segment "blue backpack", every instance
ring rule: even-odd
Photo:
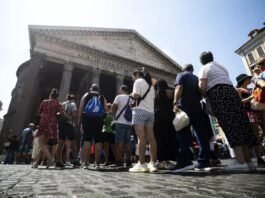
[[[87,103],[84,110],[85,115],[89,117],[103,117],[105,113],[104,107],[103,106],[101,102],[100,101],[98,96],[93,96]]]

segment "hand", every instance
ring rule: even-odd
[[[84,126],[80,125],[80,132],[82,136],[84,133],[83,127]]]
[[[174,111],[176,113],[178,110],[179,109],[177,105],[174,105],[173,109],[173,113]]]

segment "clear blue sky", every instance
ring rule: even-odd
[[[0,0],[0,25],[1,29],[0,44],[0,77],[1,81],[0,86],[0,99],[4,104],[4,111],[0,113],[0,118],[7,111],[11,96],[11,92],[15,85],[16,81],[16,77],[15,72],[20,64],[29,59],[28,24],[49,25],[84,26],[134,29],[141,34],[180,64],[192,63],[195,67],[195,73],[197,73],[200,66],[198,57],[201,52],[205,50],[212,50],[216,60],[230,71],[230,76],[233,81],[238,74],[246,72],[240,57],[233,52],[248,40],[247,34],[253,29],[263,27],[262,23],[265,22],[265,0],[104,0],[74,0],[70,1],[64,0]]]

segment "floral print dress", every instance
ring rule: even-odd
[[[57,120],[56,115],[59,111],[62,115],[63,111],[63,109],[61,105],[57,100],[52,99],[48,100],[43,100],[39,107],[38,112],[40,116],[40,122],[37,136],[45,135],[48,139],[57,139]]]

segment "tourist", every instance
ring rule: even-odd
[[[92,141],[93,139],[95,143],[95,157],[94,168],[99,170],[100,166],[99,166],[102,147],[101,139],[101,135],[104,123],[104,119],[106,108],[107,110],[106,105],[107,103],[104,96],[100,94],[99,84],[93,84],[90,89],[90,91],[83,96],[80,102],[78,121],[78,123],[83,125],[82,126],[84,131],[83,138],[84,144],[82,150],[83,148],[83,164],[80,166],[83,168],[87,168],[89,163],[87,160],[87,154]]]
[[[77,124],[78,110],[75,101],[75,96],[68,93],[67,97],[67,101],[63,102],[62,104],[63,108],[67,114],[69,116],[66,118],[62,117],[64,116],[58,115],[58,122],[59,136],[58,134],[59,140],[57,148],[57,156],[56,167],[63,168],[64,166],[63,162],[62,161],[62,155],[63,147],[65,144],[66,154],[66,158],[65,165],[68,166],[73,166],[70,162],[70,154],[72,154],[73,160],[73,165],[76,166],[80,164],[77,160],[77,147],[75,139],[75,127]]]
[[[261,153],[261,149],[262,137],[259,137],[259,127],[260,125],[264,125],[265,121],[265,116],[264,111],[259,111],[251,109],[251,105],[250,103],[253,98],[252,92],[248,90],[247,86],[250,84],[252,77],[245,74],[240,74],[240,75],[236,77],[237,83],[237,88],[240,98],[241,98],[248,115],[249,120],[251,123],[252,129],[258,139],[259,139],[259,144],[254,147],[256,154],[257,158],[258,166],[265,166],[265,162],[264,161],[261,157],[262,157]],[[264,131],[261,132],[264,133]]]
[[[40,149],[39,145],[39,141],[37,136],[38,132],[38,127],[40,126],[36,126],[36,128],[34,132],[33,133],[33,141],[32,156],[32,162],[34,163],[36,160]]]
[[[193,74],[194,69],[191,64],[184,65],[183,71],[177,75],[175,84],[174,105],[174,112],[177,112],[178,108],[184,111],[188,116],[190,121],[190,125],[192,126],[195,132],[195,137],[199,146],[199,151],[197,160],[198,164],[196,165],[195,170],[206,170],[210,168],[210,153],[209,138],[206,131],[207,129],[207,122],[206,118],[205,113],[202,108],[201,103],[202,98],[199,90],[198,83],[198,77]],[[177,164],[173,172],[179,172],[194,168],[192,161],[192,156],[190,148],[189,148],[192,142],[191,135],[190,126],[188,126],[183,129],[177,132],[177,134],[179,145],[179,151],[178,155]]]
[[[30,163],[31,159],[29,156],[29,153],[32,147],[33,133],[34,125],[35,127],[34,123],[30,123],[27,128],[26,128],[21,132],[20,137],[20,150],[19,148],[20,156],[20,160],[22,160],[22,164],[23,163],[27,164]]]
[[[39,142],[40,148],[43,154],[48,160],[46,168],[48,168],[52,165],[54,165],[55,161],[54,157],[51,154],[47,147],[48,141],[48,140],[52,140],[57,139],[58,132],[57,131],[57,120],[56,115],[59,111],[62,115],[67,116],[58,100],[57,101],[58,95],[58,90],[53,88],[49,96],[49,99],[45,100],[42,101],[39,107],[38,112],[40,116],[40,120],[38,132],[37,137],[39,137]],[[32,166],[32,168],[36,168],[38,167],[38,163],[36,162],[40,161],[41,155],[39,154],[36,160]]]
[[[116,165],[119,166],[123,166],[124,160],[124,147],[126,147],[127,159],[126,165],[131,167],[131,146],[130,142],[131,130],[131,114],[126,120],[126,108],[130,108],[131,100],[130,96],[128,95],[129,93],[128,87],[126,85],[122,85],[119,90],[120,94],[115,97],[112,107],[112,112],[115,113],[115,137],[116,157],[117,157],[116,161]]]
[[[106,116],[104,120],[104,124],[102,132],[102,139],[104,155],[104,166],[107,166],[111,164],[110,161],[110,154],[112,151],[112,153],[114,157],[116,156],[115,147],[115,131],[111,128],[111,124],[114,119],[114,114],[115,113],[111,112],[111,103],[107,103],[107,105]],[[111,147],[111,152],[110,150]]]
[[[157,167],[161,169],[171,169],[173,165],[171,161],[175,161],[176,159],[177,149],[176,132],[172,123],[175,115],[173,111],[172,112],[173,104],[174,90],[169,88],[168,83],[164,80],[157,80],[155,87],[156,92],[155,103],[155,113],[154,134],[156,139],[157,145],[157,156],[159,163]]]
[[[19,141],[17,139],[17,135],[13,135],[7,140],[9,141],[9,145],[7,149],[7,153],[4,161],[4,164],[12,164],[16,163],[16,155],[19,149]]]
[[[217,119],[219,124],[223,130],[227,138],[230,145],[235,151],[236,160],[231,164],[225,167],[226,170],[231,171],[248,171],[254,169],[252,164],[250,155],[249,150],[249,145],[253,142],[255,138],[253,133],[251,127],[248,117],[240,98],[229,77],[227,69],[215,62],[213,56],[211,52],[203,52],[200,57],[200,59],[202,66],[199,73],[199,85],[202,95],[206,97],[211,105],[213,112]]]
[[[153,172],[157,171],[155,164],[157,156],[157,148],[156,141],[154,137],[153,127],[154,123],[154,105],[155,93],[150,74],[143,69],[141,70],[135,70],[132,75],[134,82],[132,96],[136,101],[136,105],[133,109],[132,123],[135,129],[136,134],[138,139],[139,155],[139,161],[134,167],[129,169],[130,172]],[[151,154],[150,159],[151,157],[150,161],[147,166],[145,163],[145,158],[146,142],[149,141]]]

